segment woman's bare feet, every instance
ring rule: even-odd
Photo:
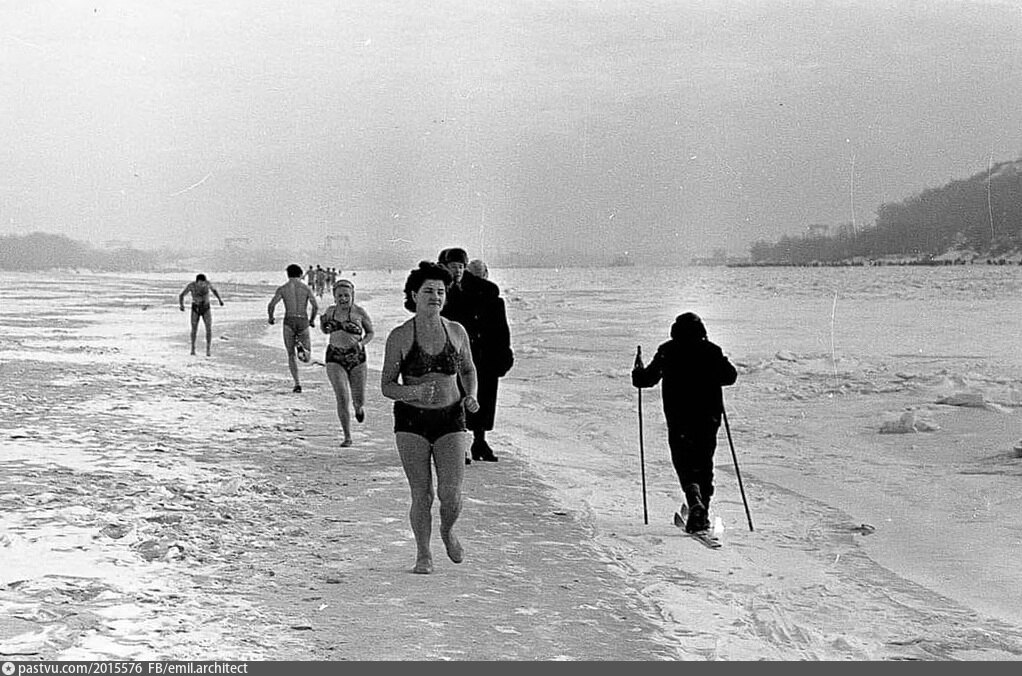
[[[415,565],[412,572],[418,574],[431,574],[433,571],[433,563],[430,555],[421,555],[417,557]]]
[[[442,532],[441,536],[446,548],[447,553],[450,559],[455,563],[460,563],[463,561],[464,553],[463,548],[458,539],[452,532],[445,535]]]

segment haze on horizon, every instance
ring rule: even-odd
[[[119,238],[140,247],[213,247],[232,237],[300,249],[342,234],[379,246],[396,241],[427,249],[461,243],[475,256],[498,250],[598,257],[615,253],[699,255],[719,246],[741,255],[752,241],[800,233],[811,224],[872,223],[876,208],[1022,155],[1022,10],[1015,4],[984,1],[789,1],[547,0],[333,1],[217,0],[55,2],[43,0],[0,8],[0,87],[4,174],[0,182],[0,233],[53,232],[96,243]]]

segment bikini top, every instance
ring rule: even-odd
[[[445,335],[445,343],[441,351],[435,354],[431,354],[424,351],[419,344],[417,338],[417,326],[413,317],[413,343],[407,355],[401,360],[400,369],[401,376],[421,378],[429,373],[438,373],[446,375],[455,375],[460,371],[461,358],[450,338],[446,325],[442,323]]]
[[[363,333],[363,329],[360,322],[351,320],[351,309],[349,306],[348,311],[348,319],[341,322],[333,321],[335,328],[332,330],[341,330],[357,336],[362,337]],[[331,320],[335,320],[336,310],[336,305],[331,312]]]

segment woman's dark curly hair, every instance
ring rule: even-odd
[[[453,284],[453,278],[446,268],[430,261],[420,261],[418,267],[410,272],[404,287],[405,298],[404,307],[411,312],[416,312],[416,306],[413,294],[420,290],[424,283],[429,280],[438,280],[443,282],[448,289]]]

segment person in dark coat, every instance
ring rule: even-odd
[[[671,340],[660,345],[649,365],[644,367],[638,356],[631,375],[633,387],[650,388],[662,380],[662,396],[672,460],[688,506],[688,518],[685,525],[686,531],[691,533],[709,530],[709,504],[714,491],[713,478],[713,458],[723,411],[722,386],[735,384],[738,372],[719,347],[708,340],[705,327],[698,315],[689,312],[678,316],[671,328]]]
[[[451,273],[454,281],[448,293],[447,302],[441,313],[444,317],[462,324],[468,333],[477,374],[479,411],[468,415],[468,427],[473,433],[470,457],[466,457],[466,464],[470,464],[471,460],[497,462],[498,458],[486,440],[486,433],[494,428],[499,379],[507,374],[513,365],[514,359],[506,307],[498,286],[492,282],[472,274],[465,269],[469,261],[466,251],[460,248],[449,248],[441,251],[437,261]]]

